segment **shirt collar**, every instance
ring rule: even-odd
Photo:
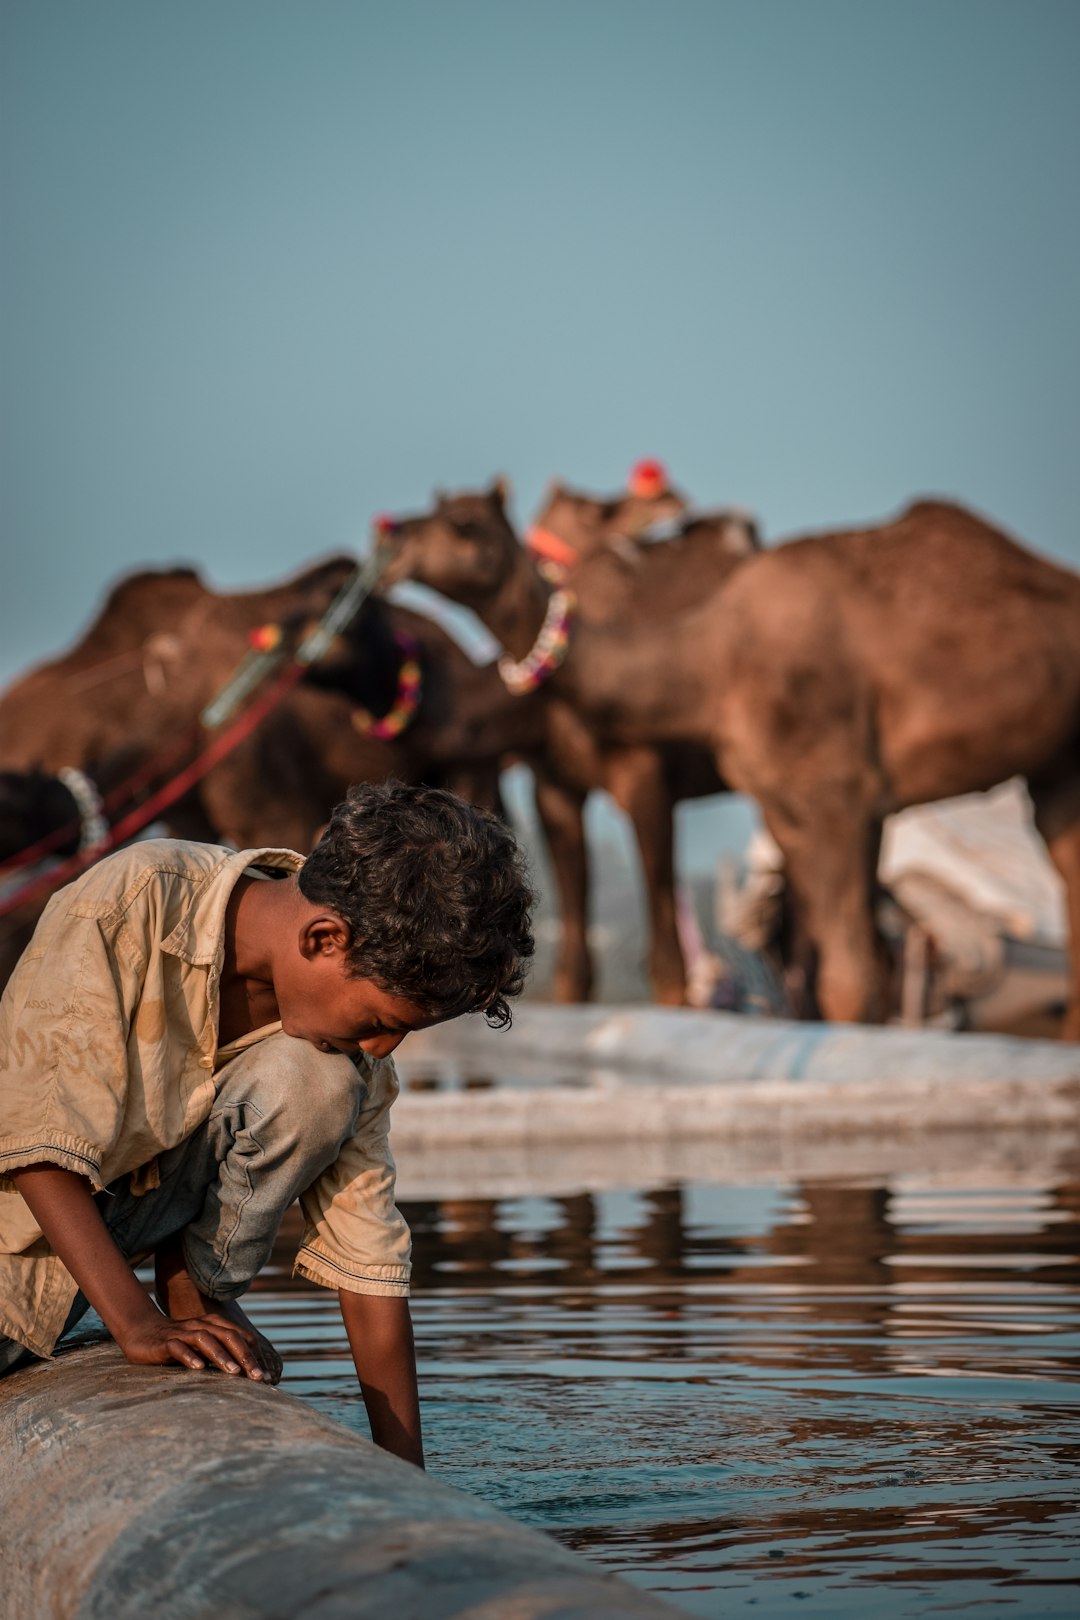
[[[192,965],[210,965],[220,956],[223,945],[225,914],[235,884],[247,868],[254,866],[274,868],[290,873],[298,871],[304,865],[304,857],[291,850],[276,848],[260,848],[239,851],[229,854],[209,870],[192,891],[181,919],[162,943],[161,949]]]

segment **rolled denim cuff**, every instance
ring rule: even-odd
[[[194,1254],[204,1252],[202,1244],[197,1246],[188,1244],[186,1232],[183,1238],[185,1269],[199,1292],[209,1299],[222,1301],[239,1298],[249,1290],[253,1278],[246,1278],[233,1282],[225,1272],[217,1271],[213,1279],[203,1273]],[[214,1261],[215,1256],[211,1254],[209,1258]]]

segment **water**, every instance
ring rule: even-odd
[[[984,1183],[965,1174],[727,1185],[687,1184],[637,1191],[404,1204],[415,1235],[415,1315],[429,1468],[695,1615],[955,1616],[986,1609],[1027,1619],[1080,1612],[1080,1522],[1075,1481],[1080,1439],[1080,1182],[1036,1186],[1001,1175]],[[282,1275],[252,1298],[252,1313],[287,1356],[286,1386],[363,1433],[367,1427],[333,1294],[287,1284]]]

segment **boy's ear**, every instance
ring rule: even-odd
[[[323,955],[344,954],[349,950],[353,942],[352,931],[344,919],[328,911],[309,919],[300,927],[299,946],[302,955],[309,961]]]

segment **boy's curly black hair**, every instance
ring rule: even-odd
[[[354,939],[346,958],[351,972],[419,1005],[432,1018],[449,1018],[468,1011],[483,1011],[490,1025],[505,1026],[512,1020],[508,1000],[520,994],[534,947],[529,912],[534,900],[520,849],[508,828],[493,815],[443,790],[394,782],[357,785],[333,811],[324,834],[303,865],[297,881],[306,899],[336,911],[349,925]]]

